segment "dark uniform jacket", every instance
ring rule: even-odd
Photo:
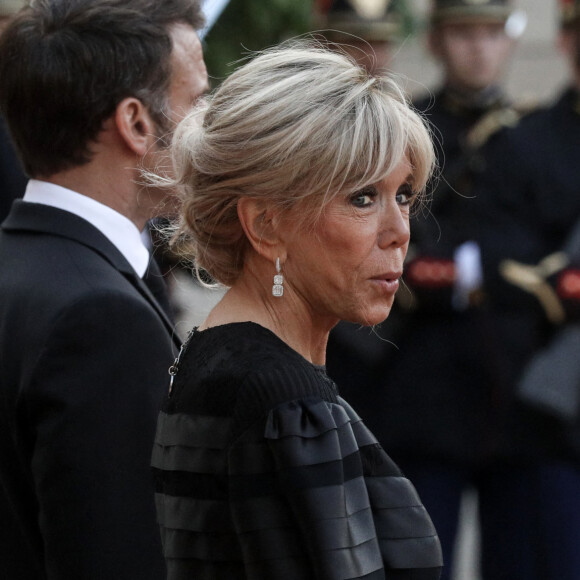
[[[454,252],[463,243],[477,238],[479,218],[473,198],[475,185],[485,167],[483,151],[490,136],[515,114],[499,91],[492,91],[478,103],[467,104],[447,89],[414,104],[431,122],[441,176],[432,180],[433,200],[426,208],[420,209],[411,223],[411,243],[405,269],[405,284],[398,292],[393,310],[377,332],[382,337],[382,343],[365,329],[353,331],[340,324],[330,337],[328,371],[381,442],[397,460],[420,458],[451,461],[466,465],[476,465],[489,456],[494,446],[496,413],[494,395],[496,367],[492,347],[493,339],[478,293],[468,297],[466,302],[458,307],[454,293]],[[365,347],[365,354],[359,356],[361,340],[371,342],[378,354],[370,361],[371,346]]]
[[[488,296],[494,315],[494,332],[498,355],[501,359],[504,392],[515,402],[519,399],[515,389],[523,369],[537,350],[548,343],[556,330],[546,319],[545,312],[534,295],[507,281],[500,273],[500,264],[507,259],[533,266],[548,256],[563,249],[580,218],[580,95],[570,88],[551,107],[542,109],[524,118],[515,129],[504,132],[494,144],[489,155],[488,168],[478,196],[484,223],[482,245]],[[509,446],[516,453],[535,459],[543,456],[580,458],[580,440],[577,424],[564,427],[547,416],[533,412],[528,408],[520,409],[518,403],[510,417]],[[554,369],[551,381],[558,382],[558,370]]]
[[[159,579],[166,576],[154,510],[153,488],[149,465],[157,413],[168,384],[167,370],[174,356],[173,328],[155,299],[118,250],[91,224],[68,212],[38,204],[16,201],[0,232],[0,577],[12,580],[36,579]]]

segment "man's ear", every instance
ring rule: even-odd
[[[280,249],[283,244],[280,228],[281,222],[281,217],[280,210],[275,209],[266,201],[255,198],[244,197],[239,199],[237,207],[238,216],[247,238],[255,251],[260,255],[271,261],[280,256]]]
[[[141,101],[133,97],[129,97],[122,100],[117,106],[115,113],[115,121],[118,131],[128,148],[141,157],[147,153],[156,139],[155,134],[155,125],[148,111]]]

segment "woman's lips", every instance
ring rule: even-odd
[[[394,293],[398,290],[399,286],[399,280],[402,274],[388,274],[374,278],[374,281],[378,283],[384,290],[390,293]]]

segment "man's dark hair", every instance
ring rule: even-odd
[[[172,45],[170,30],[172,24],[185,23],[197,30],[204,24],[199,0],[35,0],[11,22],[0,39],[0,109],[5,118],[27,173],[33,177],[49,176],[65,169],[83,164],[91,160],[90,143],[94,142],[104,123],[125,97],[139,98],[148,109],[159,130],[166,130],[168,121],[165,112],[171,75],[171,60]]]

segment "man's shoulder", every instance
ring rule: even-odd
[[[550,121],[550,113],[548,108],[542,106],[519,115],[512,124],[504,126],[493,135],[487,150],[487,158],[501,165],[511,165],[515,167],[522,165],[527,166],[531,164],[542,163],[541,154],[554,131]]]
[[[83,244],[102,253],[113,255],[121,255],[112,242],[93,224],[71,211],[39,203],[34,203],[22,200],[16,200],[12,206],[10,213],[1,225],[1,230],[5,237],[5,243],[21,244],[23,240],[32,240],[43,235],[42,243],[49,239],[54,238],[54,240],[63,239]]]
[[[542,131],[551,124],[550,119],[552,115],[552,108],[545,105],[540,105],[532,109],[525,110],[519,114],[518,122],[514,127],[513,135],[516,136],[533,133],[538,131]]]
[[[8,277],[15,283],[25,284],[29,281],[33,281],[38,285],[45,284],[49,287],[62,287],[66,290],[74,291],[87,285],[96,288],[125,281],[121,286],[125,286],[126,278],[125,274],[133,272],[129,264],[116,247],[95,227],[81,218],[66,211],[46,206],[24,202],[16,202],[0,230],[0,283]]]
[[[161,324],[153,308],[137,287],[136,274],[134,281],[102,255],[85,245],[64,237],[40,234],[19,236],[19,240],[5,243],[0,234],[0,312],[21,319],[28,314],[36,319],[40,327],[59,325],[65,320],[94,318],[111,329],[120,320],[139,317],[145,325],[147,321]]]
[[[499,105],[492,108],[480,117],[478,121],[473,124],[466,136],[466,141],[471,148],[478,149],[482,148],[492,141],[504,134],[511,135],[515,129],[521,126],[529,127],[527,119],[535,116],[538,111],[538,106],[536,102],[528,99],[515,102],[507,100]]]
[[[23,283],[32,282],[37,285],[38,291],[47,291],[51,288],[61,287],[67,291],[79,290],[85,287],[89,290],[106,287],[125,279],[109,260],[88,246],[70,238],[39,233],[19,236],[15,238],[0,234],[0,281],[9,277],[15,283]]]

